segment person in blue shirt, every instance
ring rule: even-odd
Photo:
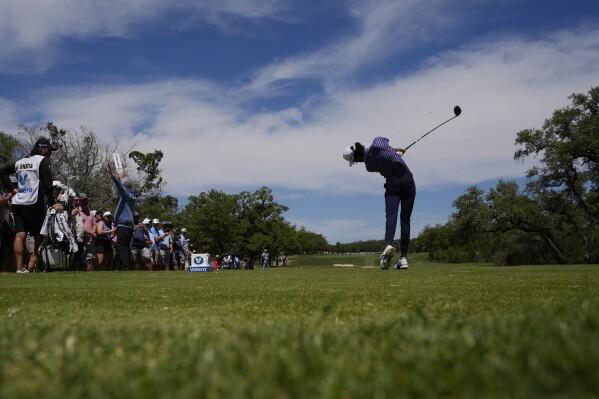
[[[385,199],[386,221],[385,243],[386,247],[381,256],[381,269],[388,269],[396,250],[393,245],[397,224],[398,213],[400,218],[400,259],[394,268],[399,269],[408,269],[407,255],[410,237],[410,222],[416,194],[416,188],[413,176],[402,156],[405,150],[399,147],[394,148],[389,145],[389,139],[382,137],[376,137],[370,146],[366,147],[358,142],[351,146],[347,147],[343,154],[343,158],[348,161],[350,166],[359,162],[364,162],[367,171],[380,173],[385,179]]]
[[[163,267],[168,268],[168,248],[164,241],[167,236],[164,230],[160,228],[160,223],[159,219],[154,218],[152,222],[152,226],[150,230],[153,236],[155,247],[155,265],[161,268]]]
[[[131,255],[130,248],[135,226],[134,219],[134,209],[136,197],[134,193],[133,185],[131,181],[126,179],[124,173],[119,173],[119,177],[115,174],[110,163],[109,163],[106,168],[118,191],[119,197],[114,217],[114,222],[117,228],[116,233],[117,240],[116,251],[120,259],[120,267],[124,270],[132,270],[131,265]]]
[[[146,225],[150,221],[146,218],[143,222],[139,221],[139,213],[135,211],[134,217],[134,221],[137,222],[136,226],[134,230],[131,245],[131,262],[139,266],[144,266],[147,270],[152,271],[153,269],[153,261],[150,249],[153,239],[149,230]]]

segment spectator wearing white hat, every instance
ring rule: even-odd
[[[264,250],[261,256],[261,260],[262,268],[265,269],[270,268],[269,255],[267,249],[264,249]]]
[[[93,247],[93,242],[96,235],[96,218],[93,212],[89,207],[89,199],[86,193],[81,192],[78,197],[78,201],[76,201],[77,197],[74,198],[74,207],[73,212],[77,212],[83,222],[83,229],[84,233],[83,240],[83,254],[81,255],[85,262],[87,271],[93,271],[94,269],[95,251]]]
[[[57,247],[64,248],[68,248],[71,258],[76,258],[79,251],[79,245],[69,220],[70,216],[67,211],[69,202],[69,199],[66,193],[66,186],[59,181],[53,181],[53,194],[55,198],[55,202],[63,207],[63,212],[54,212],[49,208],[46,215],[40,234],[47,238],[48,243]],[[53,226],[63,233],[58,237],[48,232]]]
[[[188,267],[191,255],[188,244],[188,241],[186,237],[187,233],[187,229],[182,227],[179,239],[181,243],[183,256],[184,263],[184,267]]]
[[[151,242],[148,248],[150,252],[153,262],[154,265],[155,263],[155,258],[154,260],[155,250],[155,244],[154,235],[152,232],[152,220],[149,218],[145,218],[142,223],[143,223],[147,230],[149,235],[149,238]]]
[[[72,254],[71,261],[71,270],[78,271],[80,270],[81,263],[84,250],[84,223],[82,215],[80,209],[81,204],[80,195],[75,194],[72,198],[72,203],[73,205],[70,211],[70,222],[74,232],[77,242],[78,249],[76,253]]]
[[[106,270],[106,266],[108,259],[112,254],[112,239],[116,233],[116,228],[112,223],[112,214],[108,211],[104,212],[98,209],[95,214],[96,220],[96,236],[94,242],[94,248],[96,253],[97,265],[99,270]]]
[[[165,267],[168,272],[172,266],[174,270],[178,270],[176,264],[173,265],[171,264],[174,259],[174,245],[172,231],[172,223],[169,221],[162,221],[162,230],[164,231],[164,235],[163,239],[161,243],[161,249],[164,249],[166,253],[165,262]]]
[[[60,181],[56,180],[54,181],[53,182],[53,194],[55,198],[56,202],[60,202],[64,201],[65,197],[64,190],[64,186]],[[67,204],[63,203],[63,207]]]
[[[152,245],[152,241],[151,234],[146,225],[149,224],[149,219],[146,218],[144,221],[138,223],[134,229],[131,247],[132,262],[141,266],[143,264],[147,270],[152,271],[154,264],[150,248]]]
[[[156,218],[152,220],[152,227],[150,230],[154,237],[155,252],[155,262],[156,266],[168,268],[168,248],[164,241],[167,236],[163,229],[160,228],[160,220]]]

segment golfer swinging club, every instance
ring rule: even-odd
[[[400,259],[394,268],[399,269],[408,269],[407,255],[410,236],[410,220],[416,194],[416,187],[411,173],[402,156],[405,150],[401,148],[394,148],[389,145],[389,139],[377,136],[369,147],[364,147],[359,141],[345,149],[342,157],[348,161],[350,166],[358,162],[364,162],[367,171],[380,173],[386,179],[385,190],[386,225],[385,240],[386,247],[382,253],[380,267],[385,270],[389,268],[396,249],[393,245],[397,224],[398,212],[401,203],[400,218],[401,237],[400,250]]]

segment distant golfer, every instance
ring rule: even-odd
[[[346,148],[343,154],[343,158],[348,161],[350,166],[358,162],[364,162],[367,171],[380,173],[386,179],[385,190],[386,225],[385,240],[386,247],[381,256],[381,269],[388,269],[396,250],[393,245],[397,224],[398,212],[401,203],[400,220],[401,235],[400,252],[400,259],[395,266],[396,269],[408,269],[407,255],[410,237],[410,221],[416,194],[416,187],[411,173],[402,156],[405,151],[401,147],[394,148],[389,145],[389,139],[377,136],[369,147],[364,147],[361,143],[357,142],[353,145]]]

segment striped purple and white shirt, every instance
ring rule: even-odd
[[[364,150],[364,160],[367,171],[380,173],[385,178],[402,176],[407,173],[411,173],[408,167],[400,154],[395,151],[389,144],[389,139],[382,137],[376,137],[371,145]]]

